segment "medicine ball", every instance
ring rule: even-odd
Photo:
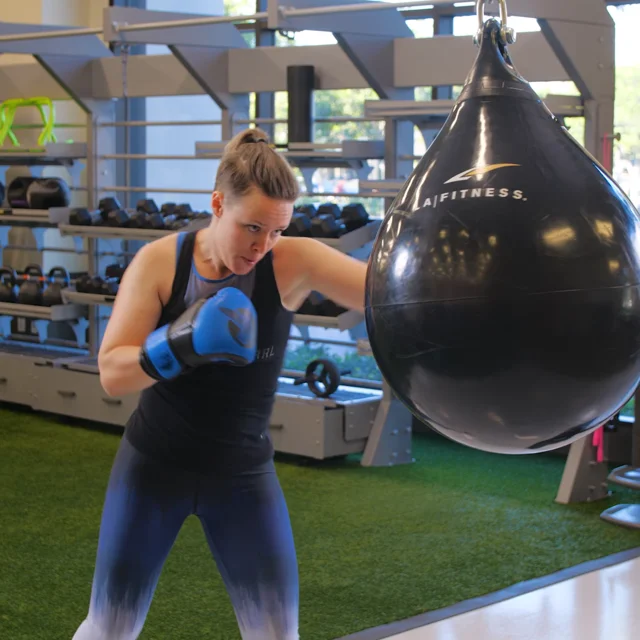
[[[65,207],[69,206],[71,199],[71,193],[68,185],[62,178],[39,178],[33,181],[28,185],[27,194],[28,207],[32,209],[48,209],[51,207]]]
[[[14,179],[10,182],[7,191],[7,201],[10,207],[17,208],[29,208],[29,205],[27,195],[28,188],[37,178],[33,176],[22,176]]]
[[[630,399],[640,379],[640,215],[606,170],[572,138],[514,67],[495,18],[485,22],[475,63],[446,123],[401,190],[384,219],[371,252],[366,281],[366,324],[374,357],[394,392],[419,419],[456,442],[485,451],[514,454],[548,451],[570,443],[600,427]]]

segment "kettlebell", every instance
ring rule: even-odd
[[[17,302],[21,304],[30,305],[42,305],[43,300],[43,292],[42,288],[43,274],[40,266],[36,264],[30,264],[25,267],[23,276],[24,280],[19,289]]]
[[[4,267],[0,267],[0,302],[5,303],[15,303],[17,299],[17,287],[16,285],[17,279],[15,270],[11,268],[2,266]]]
[[[62,289],[68,287],[70,283],[70,277],[66,268],[61,266],[54,266],[50,271],[47,277],[48,285],[44,291],[43,296],[43,306],[51,306],[63,304],[62,296],[61,293]]]

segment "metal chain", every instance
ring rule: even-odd
[[[501,35],[505,44],[513,44],[516,40],[516,35],[513,28],[508,27],[508,16],[506,0],[498,0],[501,25]],[[476,0],[476,11],[478,19],[478,30],[474,39],[477,45],[482,41],[482,35],[485,21],[484,12],[484,6],[492,0]]]

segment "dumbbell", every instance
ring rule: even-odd
[[[161,205],[160,213],[165,216],[175,214],[177,207],[176,203],[174,202],[166,202]]]
[[[75,282],[75,288],[78,293],[92,293],[92,278],[88,274],[84,274],[77,278]]]
[[[303,213],[294,213],[291,219],[290,225],[287,228],[282,234],[286,236],[307,237],[311,236],[311,219]]]
[[[76,291],[79,293],[96,294],[104,293],[103,289],[105,281],[101,276],[92,276],[85,274],[76,279],[75,284]]]
[[[113,264],[108,265],[105,270],[105,277],[108,279],[116,279],[119,284],[126,270],[126,267],[116,263]]]
[[[298,309],[296,313],[303,315],[310,315],[315,316],[322,315],[321,310],[323,302],[326,300],[319,292],[312,291],[307,297],[303,303]]]
[[[191,205],[188,203],[182,203],[177,206],[175,212],[178,216],[182,217],[189,218],[193,212]]]
[[[126,210],[122,209],[116,209],[108,212],[106,222],[108,227],[128,227],[130,222],[130,215]]]
[[[103,197],[99,202],[98,207],[102,217],[105,222],[107,221],[108,215],[112,211],[119,210],[122,208],[119,200],[115,197]]]
[[[311,220],[311,233],[312,237],[325,238],[338,238],[345,234],[347,231],[344,223],[337,219],[331,214],[320,214]]]
[[[163,216],[159,213],[154,213],[150,214],[140,210],[138,210],[130,214],[129,225],[130,228],[164,230],[165,228],[165,222]]]
[[[303,204],[295,207],[294,211],[297,213],[301,213],[306,215],[307,217],[312,218],[316,216],[318,212],[314,204]]]
[[[115,296],[118,292],[120,282],[119,282],[118,278],[113,277],[111,278],[107,277],[106,279],[101,279],[100,285],[98,289],[95,293],[111,296]]]
[[[157,206],[157,205],[153,199],[142,199],[137,202],[136,207],[137,211],[142,211],[151,214],[160,213],[160,211]]]
[[[344,313],[348,311],[348,309],[337,304],[333,300],[325,299],[318,305],[319,311],[318,315],[335,318]]]
[[[335,219],[339,218],[341,214],[341,210],[339,206],[335,203],[326,202],[322,204],[318,207],[317,214],[318,216],[325,215],[332,215]]]
[[[94,211],[89,211],[87,208],[80,207],[76,208],[72,208],[70,212],[69,221],[70,225],[91,226],[102,226],[105,220],[100,210]]]
[[[365,225],[369,222],[369,215],[362,203],[352,203],[343,207],[340,219],[344,224],[348,232],[353,231]]]

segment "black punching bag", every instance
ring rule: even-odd
[[[500,23],[493,18],[484,24],[478,56],[447,122],[394,201],[381,226],[370,257],[366,289],[366,323],[375,359],[394,392],[419,419],[447,437],[468,446],[490,452],[518,454],[546,451],[565,445],[602,425],[630,399],[640,379],[640,217],[614,180],[566,131],[513,66],[500,35]]]

